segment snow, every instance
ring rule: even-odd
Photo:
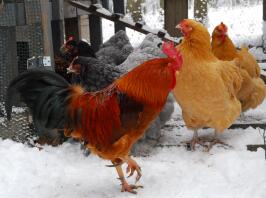
[[[260,60],[258,61],[265,60],[266,58],[266,54],[262,52],[264,51],[263,50],[260,46],[260,48],[254,47],[252,48],[250,48],[249,51],[251,53],[256,57],[256,60]]]
[[[239,47],[243,44],[252,45],[262,45],[262,21],[263,23],[262,16],[263,12],[262,11],[262,3],[259,4],[247,6],[229,7],[209,8],[208,17],[209,21],[208,28],[210,34],[213,30],[219,23],[224,22],[228,27],[228,35],[232,38],[233,42],[237,44]]]
[[[58,147],[44,146],[42,150],[35,148],[31,148],[25,145],[8,140],[0,140],[0,154],[1,158],[0,169],[0,197],[7,198],[25,198],[37,196],[40,198],[81,198],[85,197],[104,198],[118,197],[161,198],[161,197],[196,198],[220,198],[227,197],[248,198],[252,197],[259,198],[264,198],[266,188],[265,184],[266,180],[265,168],[266,162],[264,158],[264,150],[260,149],[256,152],[247,151],[246,144],[262,144],[263,140],[260,133],[262,130],[250,128],[243,130],[244,129],[226,130],[219,138],[230,145],[230,147],[216,146],[209,152],[204,152],[203,147],[197,147],[196,151],[187,151],[182,141],[190,140],[192,133],[184,127],[178,126],[181,113],[180,108],[176,105],[175,112],[173,118],[169,121],[164,129],[164,135],[150,156],[144,157],[136,157],[135,159],[142,168],[143,175],[139,183],[144,185],[144,189],[139,189],[137,195],[133,195],[128,193],[121,193],[120,188],[115,169],[106,167],[110,162],[101,159],[93,155],[85,157],[78,143],[65,143]],[[261,106],[254,110],[247,112],[245,116],[265,119],[266,101]],[[200,135],[211,135],[212,129],[206,129],[199,132]],[[134,182],[133,178],[128,181]]]

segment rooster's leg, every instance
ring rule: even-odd
[[[124,175],[121,165],[115,165],[114,161],[113,164],[114,164],[116,169],[119,176],[119,178],[117,179],[121,180],[122,186],[121,192],[129,192],[135,194],[137,193],[134,189],[142,188],[142,186],[134,185],[129,185],[124,176]]]
[[[140,180],[138,179],[140,179],[142,175],[141,172],[141,167],[137,164],[138,163],[134,160],[129,156],[128,156],[124,158],[124,160],[128,165],[126,171],[126,173],[129,173],[128,177],[131,177],[133,175],[135,171],[137,172],[136,181],[136,182]]]

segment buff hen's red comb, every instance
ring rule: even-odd
[[[172,42],[164,42],[162,46],[162,50],[164,54],[165,54],[170,58],[174,60],[176,64],[175,64],[177,68],[175,69],[179,70],[181,68],[183,61],[183,60],[182,56],[179,50],[175,48],[174,43]]]
[[[227,33],[228,29],[226,25],[222,22],[221,22],[220,26],[224,33]]]

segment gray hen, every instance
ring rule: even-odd
[[[101,45],[99,50],[96,54],[97,59],[98,59],[113,66],[116,66],[120,64],[126,60],[128,56],[133,50],[133,48],[129,41],[129,40],[125,32],[125,31],[120,30],[112,37],[106,42],[105,43]]]
[[[113,66],[95,58],[89,57],[84,57],[80,56],[75,59],[70,67],[70,70],[75,73],[80,77],[80,81],[82,85],[86,88],[87,91],[95,91],[100,90],[106,87],[111,84],[114,80],[118,78],[123,74],[126,73],[122,70],[117,67]]]

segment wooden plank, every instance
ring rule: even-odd
[[[64,21],[62,20],[53,20],[51,21],[52,31],[52,36],[53,46],[54,54],[57,55],[58,55],[60,51],[60,47],[63,45],[64,41]]]
[[[181,35],[180,31],[175,28],[178,23],[182,20],[186,18],[188,18],[188,0],[166,0],[164,1],[165,19],[165,28],[170,35],[174,37],[181,36]]]
[[[262,40],[263,52],[266,53],[266,0],[263,0],[263,31]]]
[[[99,47],[102,43],[103,42],[102,29],[101,18],[95,15],[91,15],[93,14],[89,15],[89,20],[90,38],[90,42],[92,47],[94,51],[98,51]]]
[[[263,21],[266,21],[266,0],[263,0]]]
[[[85,39],[90,42],[90,36],[89,21],[89,17],[86,13],[86,15],[82,15],[78,16],[79,24],[79,38],[84,39]]]
[[[247,145],[247,150],[255,152],[254,151],[256,152],[258,148],[263,148],[266,152],[266,145],[262,144],[258,144],[260,145]]]
[[[42,15],[41,14],[42,20],[43,37],[44,55],[46,56],[50,56],[51,58],[51,63],[53,64],[54,63],[53,48],[52,40],[50,39],[52,36],[51,21],[52,17],[51,2],[50,2],[46,0],[40,0],[41,5],[41,9]],[[52,65],[52,69],[54,66]]]
[[[24,3],[16,3],[16,24],[17,26],[21,26],[26,25],[26,16]]]
[[[58,0],[54,1],[54,0],[52,2],[52,20],[64,20],[64,9],[63,11],[64,5],[64,1],[62,0]]]
[[[78,8],[88,12],[92,15],[93,15],[110,20],[111,21],[117,22],[118,21],[120,22],[127,27],[139,32],[146,34],[151,33],[157,35],[166,41],[171,41],[177,44],[178,44],[178,40],[176,40],[168,36],[166,36],[164,32],[162,32],[154,31],[144,26],[138,25],[136,25],[136,23],[128,21],[128,20],[122,17],[117,17],[113,15],[107,10],[102,8],[97,5],[95,5],[87,6],[83,4],[72,0],[68,0],[69,3],[74,6]]]
[[[65,36],[67,40],[70,36],[74,36],[74,38],[78,40],[80,39],[79,36],[80,35],[79,32],[79,23],[77,15],[76,17],[72,18],[65,18],[65,22],[64,20],[65,26]]]
[[[105,9],[109,10],[110,9],[109,6],[109,0],[102,0],[102,4]]]
[[[53,50],[55,55],[59,54],[60,48],[63,45],[64,41],[65,30],[64,29],[64,13],[63,8],[64,4],[63,0],[59,0],[55,1],[52,1],[52,19],[51,24],[52,30],[52,34]]]
[[[266,123],[244,123],[242,124],[234,124],[229,127],[229,129],[236,129],[238,128],[245,129],[249,127],[256,128],[266,129]]]
[[[229,128],[230,129],[245,129],[249,127],[256,128],[266,129],[266,123],[242,123],[244,124],[234,123],[236,124],[232,124]],[[186,125],[184,124],[182,124],[177,126],[181,127],[185,127]],[[207,129],[210,127],[203,127],[203,129]]]
[[[124,0],[115,0],[114,2],[113,0],[113,5],[114,13],[117,13],[123,15],[125,14],[125,11]],[[120,30],[124,30],[125,32],[125,25],[122,23],[118,21],[116,22],[115,23],[115,32],[118,32]]]

